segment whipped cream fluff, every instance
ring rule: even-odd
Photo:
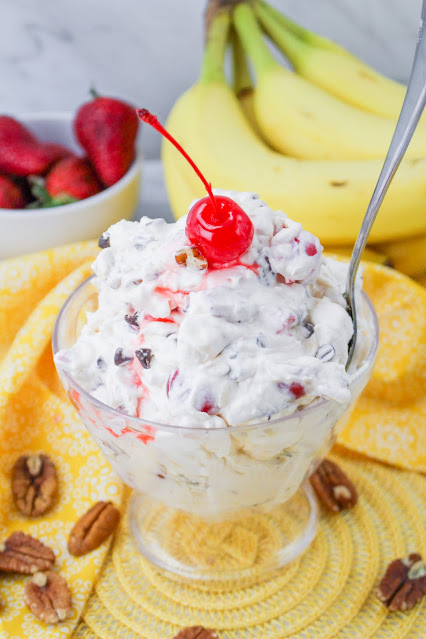
[[[353,329],[343,295],[347,270],[346,265],[323,256],[319,240],[282,212],[272,210],[254,194],[215,189],[214,193],[228,196],[237,202],[252,220],[254,236],[250,247],[237,262],[218,269],[202,268],[197,260],[185,266],[176,262],[176,253],[191,245],[185,234],[186,215],[171,225],[160,219],[141,218],[140,222],[122,221],[110,227],[103,237],[107,247],[102,250],[93,265],[99,304],[96,312],[88,313],[87,322],[74,345],[56,355],[56,363],[94,397],[125,414],[159,423],[210,429],[262,422],[291,414],[318,398],[327,398],[346,405],[351,399],[345,365]]]

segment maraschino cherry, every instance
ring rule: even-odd
[[[193,161],[181,146],[158,121],[157,117],[153,115],[147,109],[138,109],[137,114],[140,119],[153,127],[174,145],[189,163],[203,183],[209,195],[195,202],[188,214],[185,233],[190,242],[198,248],[207,260],[210,267],[220,267],[235,261],[250,247],[254,232],[253,225],[250,219],[241,207],[229,197],[218,195],[213,195],[211,185],[206,179]]]

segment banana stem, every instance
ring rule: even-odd
[[[239,4],[235,9],[233,15],[233,23],[242,42],[243,46],[254,65],[257,74],[261,74],[278,64],[270,52],[264,41],[263,36],[255,15],[251,7],[245,4]]]
[[[232,29],[231,34],[233,61],[233,85],[234,91],[237,97],[253,90],[253,83],[247,58],[241,41],[235,29]]]
[[[284,54],[296,69],[300,58],[309,54],[309,45],[303,40],[296,36],[293,32],[286,28],[272,15],[272,11],[268,11],[262,2],[256,2],[254,9],[257,17],[264,31]]]
[[[302,27],[290,19],[275,8],[270,5],[264,0],[255,0],[255,8],[257,15],[268,16],[269,19],[272,20],[292,34],[305,44],[332,50],[344,51],[340,46],[330,40],[310,31],[307,29]]]
[[[199,81],[201,83],[222,82],[226,82],[224,67],[224,63],[229,31],[231,23],[229,9],[224,7],[216,12],[209,26]]]

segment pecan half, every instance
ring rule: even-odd
[[[42,515],[52,507],[57,487],[57,475],[55,466],[52,460],[46,454],[33,454],[19,457],[15,463],[12,473],[12,491],[16,507],[25,515],[35,517]]]
[[[117,508],[110,502],[99,501],[90,508],[76,523],[72,529],[68,541],[68,549],[71,554],[75,556],[80,556],[88,553],[100,546],[114,531],[120,519],[120,514]]]
[[[175,259],[177,263],[181,266],[186,267],[191,267],[195,268],[199,270],[203,270],[207,268],[208,264],[206,259],[199,250],[195,247],[186,247],[179,250],[175,253]]]
[[[391,611],[403,610],[408,610],[416,605],[426,593],[426,565],[419,554],[414,553],[403,559],[398,559],[390,563],[378,587],[377,596]]]
[[[55,556],[52,550],[37,539],[20,531],[16,531],[10,535],[7,540],[0,545],[0,571],[11,572],[15,572],[23,574],[30,574],[51,569],[55,561]]]
[[[34,615],[43,622],[50,624],[54,624],[64,620],[70,615],[72,606],[72,600],[70,591],[66,581],[60,574],[52,571],[46,572],[38,572],[25,584],[23,596],[25,603]]]
[[[339,466],[330,460],[324,459],[309,479],[318,497],[325,506],[333,512],[338,512],[344,509],[352,508],[358,502],[358,496],[356,488]]]
[[[179,632],[173,639],[218,639],[217,633],[213,630],[205,628],[201,626],[195,626],[193,627],[188,627]]]

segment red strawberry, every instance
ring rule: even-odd
[[[95,95],[95,99],[81,106],[78,111],[74,123],[74,129],[78,140],[85,150],[96,171],[99,178],[107,187],[115,183],[125,175],[133,161],[135,154],[135,143],[138,126],[138,119],[136,115],[135,108],[128,104],[116,99],[105,97],[99,97]]]
[[[86,198],[101,192],[102,188],[91,166],[87,160],[83,158],[73,157],[68,157],[61,160],[55,164],[46,177],[45,187],[49,196],[57,198],[60,197],[70,198],[78,200]]]
[[[0,175],[0,208],[15,209],[24,208],[27,202],[23,193],[17,185],[8,177]]]
[[[76,157],[75,153],[66,147],[60,144],[52,143],[44,143],[43,147],[50,155],[52,159],[52,163],[56,162],[64,158],[69,157]]]
[[[0,116],[0,171],[7,174],[11,174],[17,176],[40,175],[45,173],[53,161],[52,153],[47,150],[43,146],[31,132],[14,118],[7,116]]]

